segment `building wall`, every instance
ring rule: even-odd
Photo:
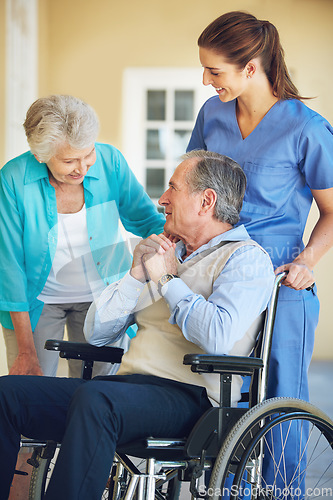
[[[278,28],[286,54],[286,60],[296,85],[303,95],[317,97],[307,103],[314,109],[322,114],[333,124],[333,102],[331,98],[331,83],[333,79],[333,68],[331,64],[333,5],[332,0],[281,0],[277,2],[266,0],[182,0],[171,0],[165,1],[147,0],[123,2],[115,0],[39,0],[39,96],[54,93],[67,93],[77,95],[91,104],[97,111],[101,124],[100,140],[111,143],[122,149],[122,80],[124,69],[128,67],[199,67],[199,62],[196,41],[200,33],[208,23],[222,13],[232,10],[247,10],[262,19],[269,19]],[[316,275],[321,303],[321,314],[317,335],[314,358],[333,359],[333,339],[330,314],[331,277],[333,264],[332,250],[317,266]],[[0,73],[5,76],[5,0],[0,0]],[[2,165],[4,157],[4,128],[5,78],[0,78],[0,159]],[[311,212],[307,235],[315,222],[317,213],[315,209]],[[4,348],[0,344],[0,372],[4,371]]]
[[[161,1],[147,0],[124,2],[113,0],[70,0],[56,0],[41,0],[41,4],[48,4],[46,23],[42,22],[48,26],[48,39],[45,44],[48,49],[48,64],[45,72],[40,66],[42,79],[40,93],[57,92],[74,93],[87,100],[96,108],[101,120],[101,136],[120,147],[122,143],[120,122],[121,114],[122,76],[124,68],[131,66],[158,66],[199,67],[198,52],[196,42],[198,36],[204,27],[217,16],[229,10],[244,9],[263,19],[270,19],[279,30],[289,66],[296,84],[304,95],[319,96],[310,105],[333,121],[333,103],[330,97],[330,85],[333,75],[333,68],[330,64],[333,33],[331,27],[333,15],[333,3],[329,0],[281,0],[277,2],[262,0],[210,0],[203,5],[202,0],[175,0]]]
[[[0,164],[2,165],[5,157],[4,153],[5,149],[5,46],[6,48],[5,39],[5,19],[6,21],[5,12],[5,0],[1,0],[0,3],[0,76],[1,74],[0,83]],[[0,333],[0,375],[4,374],[6,373],[5,350],[3,339]]]
[[[232,10],[246,10],[261,19],[268,19],[278,28],[286,56],[286,60],[294,81],[303,96],[317,97],[307,103],[333,123],[333,102],[331,98],[331,83],[333,79],[333,68],[330,62],[333,43],[333,2],[329,0],[281,0],[277,2],[265,0],[210,0],[204,3],[200,0],[171,0],[165,1],[147,0],[124,2],[116,0],[72,0],[40,1],[41,5],[47,4],[46,18],[40,22],[48,26],[48,38],[44,46],[48,48],[47,65],[44,72],[42,60],[40,66],[40,94],[55,93],[72,93],[86,100],[96,109],[101,121],[100,139],[122,148],[122,119],[121,112],[123,71],[127,67],[159,67],[163,66],[182,67],[196,67],[200,66],[196,39],[208,23],[223,13]],[[330,314],[330,273],[326,270],[333,268],[333,250],[316,266],[316,275],[321,303],[321,314],[317,334],[314,357],[333,360],[333,339]],[[307,235],[315,222],[317,214],[315,209],[310,213]]]
[[[5,55],[6,45],[5,40],[6,34],[5,25],[6,21],[6,17],[5,0],[0,0],[0,76],[1,74],[0,83],[0,165],[2,165],[4,160],[5,142],[5,87],[6,83],[5,76]]]

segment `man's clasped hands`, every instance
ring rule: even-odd
[[[154,234],[143,240],[136,246],[133,255],[133,263],[130,272],[131,276],[139,281],[144,282],[149,279],[156,283],[165,273],[177,274],[177,260],[175,254],[176,243],[163,233],[159,235]]]

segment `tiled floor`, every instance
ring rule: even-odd
[[[309,375],[310,402],[316,405],[322,410],[333,420],[333,394],[332,390],[333,378],[333,361],[312,361],[310,366]]]

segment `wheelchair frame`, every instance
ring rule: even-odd
[[[179,499],[181,482],[189,482],[191,495],[195,498],[220,498],[224,496],[227,488],[228,495],[232,500],[242,497],[246,487],[250,492],[250,498],[270,498],[291,498],[290,488],[304,490],[307,467],[303,470],[305,452],[302,448],[299,467],[291,478],[281,454],[277,459],[272,457],[271,441],[275,435],[281,434],[281,451],[282,455],[292,425],[302,426],[306,445],[309,434],[316,434],[317,446],[320,441],[320,452],[330,456],[328,464],[329,477],[323,472],[323,489],[330,480],[333,490],[333,423],[328,416],[307,402],[292,398],[282,398],[266,399],[266,394],[269,360],[279,289],[286,273],[276,277],[272,295],[252,357],[197,355],[193,354],[184,356],[184,364],[191,366],[191,370],[200,373],[206,372],[220,374],[220,405],[209,409],[199,420],[186,439],[168,439],[146,438],[119,448],[116,454],[104,498],[115,500],[128,500]],[[48,340],[44,348],[59,351],[62,358],[83,360],[82,377],[90,379],[94,361],[120,362],[122,350],[110,347],[98,348],[90,345]],[[27,440],[28,445],[37,445],[30,462],[33,466],[29,500],[40,500],[44,495],[47,472],[57,446],[55,442],[38,443]],[[249,408],[231,408],[231,380],[233,374],[250,375],[252,380],[249,395]],[[265,456],[274,462],[275,481],[283,479],[287,493],[276,495],[267,486],[263,471]],[[206,470],[212,471],[208,489],[202,479]],[[145,471],[141,471],[136,463],[137,458],[146,461]],[[285,477],[281,474],[280,467],[284,469]],[[315,460],[321,460],[321,453]],[[274,435],[272,429],[278,429]]]

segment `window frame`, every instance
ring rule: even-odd
[[[125,68],[123,82],[123,121],[122,134],[123,152],[130,166],[141,184],[146,188],[146,168],[165,168],[165,189],[174,169],[180,160],[173,157],[173,153],[168,146],[171,142],[171,134],[177,130],[192,130],[199,110],[205,101],[213,95],[211,87],[205,87],[202,83],[202,68],[183,68],[161,67],[145,68]],[[162,160],[146,159],[146,131],[150,129],[157,129],[165,126],[166,142],[166,158]],[[147,101],[147,93],[151,90],[163,90],[167,91],[166,112],[166,121],[155,121],[146,119]],[[194,102],[193,119],[186,121],[174,120],[174,97],[177,90],[182,91],[194,91]],[[157,203],[157,198],[152,199]]]

